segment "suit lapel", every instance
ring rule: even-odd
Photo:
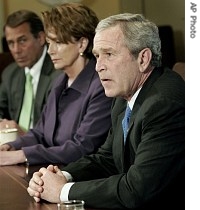
[[[50,81],[49,76],[42,74],[41,73],[37,89],[36,98],[36,102],[38,107],[42,107],[43,102],[45,99],[45,98],[47,95],[46,91],[49,85]]]
[[[136,99],[135,103],[133,107],[129,124],[129,129],[127,134],[127,138],[129,132],[132,128],[134,125],[134,119],[135,119],[139,109],[146,98],[146,96],[149,92],[149,91],[155,82],[160,76],[163,72],[163,69],[157,68],[153,70],[153,71],[149,77],[144,84],[137,98]]]
[[[114,130],[113,135],[113,155],[119,171],[123,172],[124,162],[124,146],[123,133],[122,124],[122,120],[124,116],[124,112],[126,108],[126,100],[125,100],[121,98],[117,98],[114,103],[114,105],[112,109],[112,123],[116,126],[112,129]]]
[[[35,100],[34,113],[35,113],[34,115],[36,119],[40,117],[35,115],[41,114],[36,112],[38,111],[36,110],[42,110],[43,104],[44,106],[44,101],[46,101],[46,97],[48,96],[48,91],[50,91],[50,89],[49,84],[51,81],[50,75],[52,72],[53,71],[57,71],[54,68],[52,63],[48,54],[46,54],[45,59],[43,63],[39,80],[37,88]],[[49,89],[47,92],[48,87]]]
[[[127,135],[125,147],[123,147],[124,149],[124,157],[123,164],[124,162],[123,168],[125,173],[126,172],[130,166],[131,162],[133,161],[134,157],[131,157],[130,154],[132,154],[131,150],[133,149],[131,144],[131,140],[133,141],[135,140],[130,139],[130,132],[133,128],[134,124],[134,121],[139,110],[143,102],[146,98],[146,96],[149,92],[149,91],[155,82],[160,76],[163,72],[163,69],[157,68],[151,73],[151,74],[144,84],[137,98],[133,107],[129,124],[129,129]]]
[[[134,117],[135,118],[136,113],[137,115],[138,110],[142,104],[143,102],[146,98],[146,96],[149,92],[149,91],[155,82],[160,76],[163,72],[163,69],[159,68],[155,68],[152,73],[151,73],[149,77],[144,84],[137,98],[133,107],[133,112],[132,110],[133,115],[131,120],[132,122]]]
[[[15,120],[18,121],[21,110],[22,105],[23,101],[23,97],[25,89],[25,73],[24,69],[20,68],[18,68],[16,72],[17,72],[17,74],[15,80],[12,81],[14,81],[12,85],[12,88],[14,92],[13,97],[12,102],[16,104],[15,107],[17,107],[17,111],[16,109],[14,116],[15,114]]]

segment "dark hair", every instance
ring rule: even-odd
[[[66,3],[52,8],[51,11],[48,11],[42,12],[42,16],[44,24],[45,32],[52,31],[56,32],[57,38],[58,38],[60,42],[68,44],[66,43],[70,42],[73,43],[72,37],[76,39],[74,40],[78,40],[83,37],[87,38],[89,41],[88,45],[84,53],[87,57],[92,57],[93,40],[95,33],[95,29],[99,21],[96,15],[91,9],[86,6],[82,4],[76,3]]]
[[[4,26],[4,33],[5,31],[5,27],[8,26],[12,28],[18,27],[20,25],[24,23],[28,23],[30,26],[30,30],[34,37],[37,37],[39,32],[44,31],[44,27],[41,19],[37,14],[31,11],[27,10],[19,10],[13,13],[8,16],[6,22]]]

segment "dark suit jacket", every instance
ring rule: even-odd
[[[184,174],[185,146],[184,141],[185,137],[184,120],[185,116],[184,81],[177,73],[171,70],[159,68],[154,70],[143,86],[137,98],[132,111],[130,122],[130,126],[127,137],[125,147],[123,141],[122,121],[126,107],[127,102],[120,98],[116,99],[112,109],[112,127],[105,143],[96,154],[81,159],[74,163],[70,164],[63,169],[69,172],[74,179],[75,183],[69,191],[69,200],[80,199],[85,201],[87,205],[97,208],[111,208],[115,209],[119,208],[164,210],[165,209],[184,209]]]
[[[105,141],[109,129],[111,125],[111,110],[112,98],[106,97],[98,75],[95,69],[96,62],[93,58],[80,73],[70,87],[66,88],[68,78],[66,74],[61,74],[56,80],[47,101],[46,105],[36,126],[23,136],[18,138],[16,141],[8,143],[17,149],[22,149],[27,157],[29,164],[57,163],[64,164],[74,161],[86,154],[90,154],[97,151],[97,150]]]
[[[12,63],[3,71],[2,76],[2,81],[0,84],[0,118],[6,118],[10,120],[14,120],[18,123],[19,118],[22,106],[23,99],[25,88],[25,73],[24,69],[19,67],[16,63]],[[33,124],[35,125],[39,118],[44,105],[51,88],[51,84],[54,79],[61,72],[55,69],[48,54],[47,53],[42,67],[38,85],[37,90],[34,107],[34,115]]]

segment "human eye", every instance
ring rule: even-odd
[[[103,54],[106,59],[107,57],[107,59],[112,57],[113,55],[113,50],[109,48],[110,49],[107,49],[103,50]]]
[[[94,56],[97,60],[99,57],[100,56],[96,53],[93,53]]]
[[[112,52],[108,51],[104,53],[104,57],[107,59],[112,59],[114,55]]]
[[[108,52],[106,53],[107,57],[113,56],[112,55],[112,53]]]
[[[19,44],[23,44],[28,40],[24,37],[23,37],[19,39],[18,42]]]
[[[63,43],[59,40],[56,40],[55,43],[58,45]]]

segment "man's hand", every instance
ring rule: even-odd
[[[42,173],[38,172],[35,172],[33,175],[32,179],[29,182],[29,187],[27,189],[27,193],[28,191],[29,195],[33,197],[36,202],[39,202],[40,200],[41,194],[43,190],[43,187],[42,187],[44,183],[42,179],[41,180]]]
[[[59,203],[60,201],[60,195],[62,188],[67,182],[66,178],[65,178],[60,169],[56,166],[51,165],[46,168],[42,168],[37,172],[34,173],[32,178],[29,183],[29,188],[28,186],[27,190],[30,196],[31,196],[36,200],[34,201],[39,202],[41,198],[42,199],[46,200],[53,203]]]

